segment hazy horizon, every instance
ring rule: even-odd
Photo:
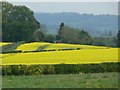
[[[103,14],[118,15],[118,3],[116,2],[73,2],[75,3],[71,2],[73,3],[69,2],[12,2],[13,5],[24,5],[31,9],[32,10],[36,13],[40,12],[43,13],[71,13],[86,14],[92,14],[97,15],[102,14],[103,16]]]
[[[108,14],[110,13],[103,14],[105,13],[101,14],[97,14],[87,13],[83,13],[71,12],[34,12],[36,13],[40,13],[43,14],[41,13],[46,14],[65,14],[63,13],[68,14],[72,14],[85,15],[96,15],[94,16],[101,15],[115,15],[116,16],[118,14]]]

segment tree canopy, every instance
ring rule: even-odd
[[[64,23],[61,23],[58,33],[57,38],[57,40],[60,40],[61,42],[68,43],[84,44],[91,44],[92,41],[90,36],[86,31],[73,28],[69,27],[70,26],[65,26]]]
[[[7,2],[2,2],[2,40],[5,41],[15,41],[13,42],[20,41],[29,41],[33,39],[33,36],[32,36],[34,32],[35,31],[40,28],[39,22],[36,22],[38,21],[34,18],[34,14],[33,11],[28,8],[25,6],[14,6],[11,4]]]
[[[118,37],[117,46],[120,47],[120,29],[118,32],[117,39]]]

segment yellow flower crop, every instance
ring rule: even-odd
[[[10,44],[12,43],[4,42],[0,42],[0,46],[4,46],[5,45]]]
[[[65,49],[74,49],[78,48],[83,49],[104,49],[109,47],[96,46],[85,45],[81,45],[69,44],[64,44],[60,43],[62,44],[51,44],[46,48],[43,50],[52,50]]]
[[[19,46],[18,47],[16,50],[29,51],[33,51],[37,50],[40,46],[42,46],[46,44],[50,44],[49,43],[39,42],[36,42],[32,43],[26,43]]]
[[[104,49],[88,49],[74,50],[64,51],[60,51],[44,52],[40,52],[26,53],[10,54],[3,54],[2,57],[2,65],[16,65],[23,64],[27,65],[36,64],[62,64],[60,63],[69,64],[88,64],[97,63],[114,62],[118,62],[118,48],[108,48]]]
[[[69,44],[65,44],[61,43],[62,44],[57,44],[41,42],[35,42],[33,43],[26,43],[19,46],[18,46],[16,50],[29,51],[34,51],[41,47],[41,46],[48,45],[48,46],[42,49],[47,50],[51,50],[55,49],[56,51],[47,52],[36,52],[20,53],[2,54],[0,54],[0,58],[2,59],[2,65],[16,65],[23,64],[27,65],[36,64],[62,64],[60,63],[69,64],[87,64],[96,63],[113,62],[118,62],[118,48],[114,48],[98,46],[82,45]],[[75,50],[57,51],[58,49],[75,49]],[[10,43],[0,42],[1,47],[3,45],[11,44]],[[78,48],[81,50],[76,50]]]

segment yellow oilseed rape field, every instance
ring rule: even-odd
[[[97,63],[114,62],[118,62],[118,48],[107,48],[105,49],[88,49],[74,50],[64,51],[60,51],[44,52],[36,52],[24,53],[8,54],[1,54],[2,61],[2,65],[16,65],[23,64],[27,65],[36,64],[92,64]]]
[[[51,44],[46,48],[43,50],[52,50],[65,49],[74,49],[78,48],[83,49],[105,49],[109,47],[96,46],[85,45],[81,45],[69,44],[64,44],[60,43],[62,44]]]
[[[35,42],[33,43],[26,43],[19,46],[18,46],[16,50],[29,51],[34,51],[38,49],[39,47],[50,43],[40,42]]]
[[[49,43],[43,42],[35,42],[33,43],[26,43],[21,45],[16,48],[16,50],[29,51],[35,51],[39,49],[41,47],[45,47],[43,46],[48,45],[44,48],[42,49],[45,50],[52,50],[65,49],[78,49],[76,48],[85,49],[105,49],[109,47],[96,46],[84,45],[67,44],[62,44],[64,43],[58,44]]]
[[[0,42],[0,46],[4,46],[5,45],[11,44],[12,43],[4,42]]]

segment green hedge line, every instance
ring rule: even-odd
[[[2,54],[7,53],[21,53],[23,51],[15,51],[16,48],[22,44],[26,42],[22,41],[19,41],[21,42],[12,43],[12,44],[5,45],[1,47],[2,49]]]
[[[50,65],[8,65],[2,66],[2,75],[40,75],[55,74],[71,74],[86,73],[92,73],[107,72],[118,72],[120,71],[119,67],[120,63],[104,63],[100,64],[66,64]]]
[[[24,53],[37,52],[43,52],[56,51],[60,51],[73,50],[80,50],[80,48],[75,48],[77,49],[60,49],[56,50],[58,49],[47,50],[35,51],[24,51],[20,50],[14,51],[3,51],[2,54],[11,53]]]

